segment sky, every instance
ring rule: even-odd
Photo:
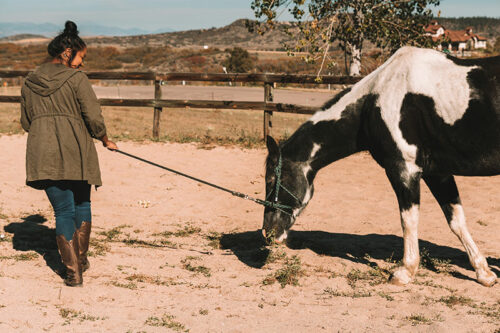
[[[251,0],[75,0],[0,0],[0,22],[5,23],[20,22],[43,23],[54,23],[63,26],[66,20],[70,19],[78,23],[92,23],[107,26],[113,26],[123,28],[138,28],[148,30],[155,30],[168,28],[176,31],[224,26],[239,18],[253,18],[253,13],[250,7]],[[477,16],[500,17],[500,0],[442,0],[439,9],[444,17],[470,16]],[[284,15],[282,19],[288,19]]]

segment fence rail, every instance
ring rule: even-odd
[[[98,80],[141,80],[154,82],[154,99],[114,99],[104,98],[98,100],[102,106],[147,107],[154,107],[153,134],[154,139],[159,137],[162,108],[183,108],[188,107],[202,109],[229,109],[258,110],[263,111],[264,121],[263,128],[264,138],[272,133],[272,120],[273,112],[282,112],[300,114],[312,114],[318,108],[301,105],[280,103],[273,103],[274,84],[279,83],[316,84],[337,84],[350,85],[359,81],[362,77],[337,76],[323,75],[325,76],[304,75],[262,74],[264,73],[251,74],[192,73],[166,73],[144,72],[86,72],[89,79]],[[162,99],[161,88],[162,83],[175,81],[212,82],[229,82],[264,83],[264,97],[262,102],[248,101],[227,101]],[[31,71],[10,71],[0,70],[0,78],[26,77]],[[5,96],[0,96],[0,103],[20,103],[20,96]]]

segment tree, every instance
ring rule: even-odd
[[[245,50],[239,47],[235,47],[235,48],[228,50],[229,56],[225,60],[223,64],[229,72],[238,73],[246,73],[250,71],[254,68],[255,59],[250,56],[247,50]]]
[[[349,74],[353,76],[360,75],[363,42],[367,40],[382,48],[387,48],[393,51],[404,45],[413,45],[427,47],[432,45],[432,40],[424,35],[424,27],[428,25],[433,16],[428,6],[432,5],[439,6],[440,0],[252,0],[251,6],[258,21],[254,24],[249,25],[250,30],[255,29],[262,34],[271,29],[275,28],[278,17],[278,12],[288,9],[296,20],[292,29],[288,29],[289,33],[297,37],[293,46],[287,45],[289,52],[307,51],[308,55],[303,58],[309,62],[321,61],[320,71],[327,65],[334,65],[333,61],[329,56],[329,51],[334,41],[338,41],[340,47],[351,57]]]
[[[493,51],[496,53],[500,53],[500,35],[498,38],[497,36],[495,43],[493,47]]]

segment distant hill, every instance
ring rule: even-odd
[[[261,36],[255,33],[249,33],[245,24],[246,20],[240,19],[228,25],[220,28],[215,28],[164,33],[132,36],[112,37],[105,37],[85,38],[88,43],[95,46],[100,45],[112,45],[118,47],[159,46],[166,46],[176,48],[200,48],[206,45],[209,47],[222,49],[236,47],[241,47],[246,49],[263,50],[282,50],[284,42],[290,41],[290,37],[284,32],[284,28],[290,25],[285,22],[277,25],[278,29]],[[474,32],[487,38],[492,42],[498,36],[500,36],[500,19],[483,17],[472,17],[468,18],[437,18],[438,22],[442,24],[449,29],[458,30],[471,26]]]
[[[150,46],[167,46],[175,48],[201,48],[206,45],[212,48],[216,48],[241,47],[247,49],[274,50],[282,48],[283,42],[290,40],[290,37],[283,31],[283,27],[290,25],[286,23],[282,23],[277,30],[261,36],[256,33],[250,33],[245,25],[246,19],[239,19],[228,25],[220,28],[216,28],[193,30],[154,34],[133,36],[113,37],[106,37],[86,38],[85,41],[91,45],[111,45],[123,47]]]
[[[0,42],[13,42],[22,40],[37,39],[48,39],[45,36],[36,34],[17,34],[12,36],[4,37],[0,38]]]
[[[18,22],[14,23],[10,22],[0,22],[0,37],[7,37],[22,34],[39,34],[51,37],[53,37],[63,29],[64,21],[60,24],[46,23],[38,24],[27,22]],[[89,23],[77,23],[82,36],[117,36],[136,35],[163,32],[170,32],[174,30],[169,28],[157,30],[150,30],[135,28],[121,28],[112,26],[108,26]]]

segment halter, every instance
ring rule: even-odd
[[[280,189],[281,188],[287,192],[300,206],[304,206],[300,199],[284,186],[281,183],[282,159],[281,151],[279,154],[278,165],[274,168],[275,173],[276,183],[275,188],[267,195],[266,200],[263,205],[276,209],[288,215],[293,216],[294,214],[292,213],[294,208],[291,206],[278,203],[278,197]],[[274,201],[269,201],[269,198],[274,191],[275,194]],[[286,211],[288,208],[290,212]]]

